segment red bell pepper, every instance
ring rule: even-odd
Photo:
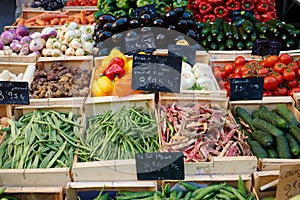
[[[254,4],[252,0],[242,0],[241,3],[242,10],[253,10],[254,8]]]
[[[272,17],[267,11],[266,13],[262,13],[261,16],[261,21],[264,22],[268,21],[273,18]]]
[[[227,17],[229,13],[227,9],[223,6],[217,6],[216,8],[215,6],[214,13],[217,18],[223,18]]]
[[[240,3],[238,1],[234,0],[229,0],[231,1],[228,1],[225,5],[228,10],[229,11],[240,10]]]
[[[223,19],[225,20],[223,21],[232,22],[232,18],[231,17],[227,17]]]
[[[205,15],[203,18],[203,22],[214,22],[216,18],[217,17],[213,14],[207,14],[209,15]]]
[[[261,21],[261,17],[257,11],[255,10],[254,9],[254,14],[256,19],[260,21]]]
[[[269,8],[268,12],[273,18],[277,18],[276,7],[274,6],[269,6]]]
[[[202,15],[204,15],[208,14],[212,12],[213,8],[211,4],[205,2],[201,2],[199,6],[199,10]]]
[[[216,5],[224,5],[224,0],[207,0],[208,3],[218,6]]]
[[[266,1],[261,1],[260,3],[256,4],[256,10],[261,13],[266,12],[268,11],[269,7],[269,6]]]
[[[201,14],[195,14],[194,17],[195,20],[196,18],[196,21],[201,22],[202,21],[202,17]]]
[[[107,76],[110,80],[115,80],[113,79],[117,76],[120,78],[125,75],[126,72],[124,68],[119,65],[115,63],[113,64],[108,66],[104,73],[106,77]]]

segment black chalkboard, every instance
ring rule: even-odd
[[[251,54],[254,55],[258,55],[262,56],[269,55],[279,55],[281,48],[281,42],[273,40],[267,39],[261,39],[257,38],[254,43],[253,48]]]
[[[263,96],[263,90],[264,78],[257,78],[253,77],[255,78],[231,78],[230,81],[230,100],[261,100]]]
[[[184,168],[183,153],[181,152],[156,152],[152,153],[145,153],[135,154],[136,165],[137,175],[138,180],[182,180],[185,178],[184,175]]]
[[[29,95],[28,82],[18,82],[4,81],[0,81],[0,104],[22,104],[29,105]]]
[[[125,41],[126,51],[132,53],[132,54],[141,51],[149,53],[154,51],[156,49],[154,36],[153,32],[149,32],[145,33],[141,33],[136,35],[137,36],[125,37]]]
[[[161,56],[153,55],[138,54],[134,54],[133,57],[132,83],[131,87],[134,90],[142,90],[158,92],[169,92],[178,93],[180,92],[181,72],[182,58],[180,57]]]
[[[170,44],[168,47],[168,55],[171,56],[178,56],[182,57],[183,61],[190,63],[192,65],[194,65],[196,60],[196,47],[194,46],[188,46],[178,45]]]
[[[134,18],[138,18],[141,12],[149,12],[147,13],[151,14],[152,18],[156,18],[157,16],[156,8],[156,4],[151,4],[149,5],[148,5],[136,8],[133,8],[131,12],[131,16]]]

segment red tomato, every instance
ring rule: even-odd
[[[298,82],[297,79],[294,79],[290,81],[286,81],[286,85],[291,89],[292,88],[294,88],[298,86]]]
[[[266,65],[266,67],[273,68],[274,65],[279,61],[279,57],[277,55],[274,55],[270,56],[265,59]]]
[[[286,81],[290,81],[294,79],[295,79],[296,75],[296,73],[291,69],[288,68],[284,70],[283,73],[283,77]]]
[[[283,63],[279,62],[274,65],[274,70],[278,73],[282,74],[284,70],[285,68],[286,70],[286,65]]]
[[[291,69],[297,73],[298,68],[299,68],[297,63],[293,61],[291,62],[286,66]]]
[[[237,56],[234,61],[235,66],[242,66],[246,64],[246,59],[242,56]]]
[[[269,69],[264,67],[257,69],[257,71],[258,75],[263,77],[268,74],[269,74]]]
[[[227,77],[227,75],[223,68],[219,66],[218,66],[214,68],[214,76],[218,79],[223,79]]]
[[[263,60],[259,62],[259,65],[263,67],[268,67],[266,60]]]
[[[233,73],[237,75],[242,76],[242,70],[243,66],[237,66],[234,70],[234,72]]]
[[[242,78],[242,76],[238,74],[234,74],[230,77],[233,78]]]
[[[294,88],[293,88],[287,91],[289,92],[287,93],[289,96],[293,96],[294,93],[299,93],[300,92],[300,88],[296,87]]]
[[[288,55],[290,54],[285,53],[283,55],[282,53],[279,57],[279,61],[287,65],[288,64],[291,62],[292,62],[292,56]]]
[[[235,68],[234,64],[230,63],[229,63],[224,66],[224,70],[226,73],[226,74],[230,75],[228,74],[232,74]]]
[[[268,90],[264,90],[263,93],[263,95],[264,97],[269,96],[273,96],[273,93],[272,92]]]
[[[274,72],[272,75],[276,78],[278,85],[283,84],[284,83],[284,79],[282,75],[278,73]]]
[[[297,77],[300,78],[300,69],[298,69],[297,72]]]
[[[278,87],[273,90],[273,95],[276,96],[286,96],[288,91],[289,90],[285,87]]]
[[[246,78],[247,77],[252,77],[253,75],[252,70],[248,68],[246,68],[246,69],[242,71],[242,77]]]
[[[271,90],[275,89],[278,85],[277,81],[275,77],[270,75],[271,76],[268,76],[264,77],[264,89],[267,90]]]

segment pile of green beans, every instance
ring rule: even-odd
[[[88,148],[93,149],[90,156],[91,160],[109,160],[132,159],[136,153],[153,152],[159,150],[158,135],[157,131],[158,123],[156,119],[155,120],[153,110],[147,105],[146,113],[142,107],[123,107],[116,111],[117,112],[108,111],[103,114],[94,116],[88,119],[88,128],[86,132],[86,138],[85,142]]]
[[[63,113],[52,110],[40,110],[28,113],[24,115],[17,121],[9,120],[10,127],[7,132],[7,136],[3,143],[0,146],[0,168],[5,169],[17,169],[40,168],[72,167],[75,152],[79,157],[89,155],[90,149],[81,145],[82,143],[80,135],[81,125],[80,126],[81,119],[81,115],[76,115],[71,112]]]

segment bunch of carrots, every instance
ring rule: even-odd
[[[55,12],[56,13],[50,12],[44,12],[38,15],[32,17],[28,19],[24,19],[22,16],[20,17],[16,20],[16,24],[17,26],[21,25],[30,26],[45,26],[62,25],[66,23],[75,22],[82,25],[93,24],[95,21],[94,13],[90,11],[81,10],[80,13],[72,14],[67,11],[59,13]]]

